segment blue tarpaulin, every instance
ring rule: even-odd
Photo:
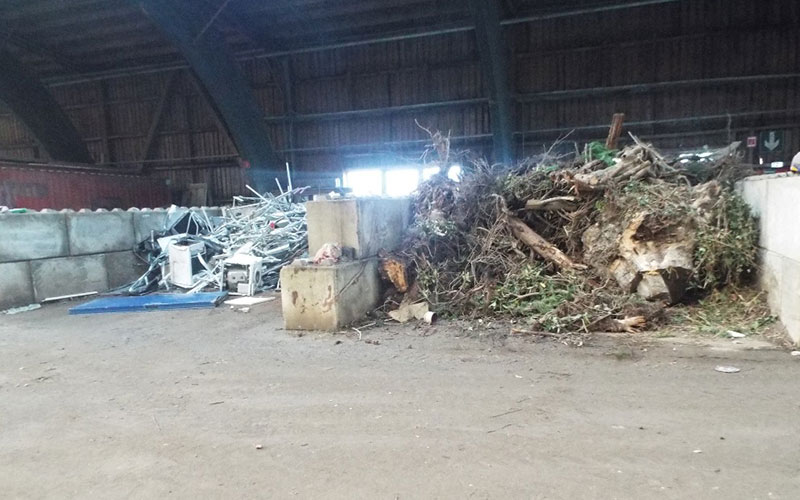
[[[97,299],[70,309],[68,314],[92,314],[122,312],[135,312],[155,310],[169,310],[184,309],[213,308],[229,294],[223,290],[222,292],[209,292],[189,294],[155,294],[140,296],[109,297]]]

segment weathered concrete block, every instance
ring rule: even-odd
[[[767,187],[764,176],[755,176],[744,179],[736,183],[736,190],[750,207],[753,215],[760,217],[766,205]]]
[[[778,316],[792,339],[800,345],[800,233],[794,227],[794,221],[789,214],[795,213],[796,201],[800,192],[800,177],[789,174],[776,174],[764,176],[754,176],[738,182],[736,188],[750,206],[753,213],[759,215],[760,243],[761,248],[760,255],[761,260],[759,282],[760,287],[768,292],[768,302],[772,313]]]
[[[780,255],[765,249],[760,249],[759,254],[759,287],[767,292],[768,303],[773,314],[779,315],[781,310],[782,271],[783,259]]]
[[[377,258],[343,263],[332,266],[313,266],[293,265],[285,266],[281,271],[281,290],[282,306],[285,328],[292,330],[319,330],[334,331],[354,323],[376,307],[380,298],[380,284]]]
[[[66,215],[58,213],[29,213],[27,214],[16,214],[0,215],[0,262],[8,262],[57,257],[69,255]]]
[[[28,262],[15,262],[13,263],[4,263],[0,264],[0,310],[27,305],[35,302],[29,264]]]
[[[141,212],[134,212],[133,217],[134,237],[135,245],[150,237],[151,231],[160,231],[164,229],[164,225],[167,218],[167,212],[163,211],[156,212],[151,211]]]
[[[31,262],[31,273],[36,301],[40,301],[46,298],[95,291],[104,291],[109,289],[104,255],[91,255],[40,260]]]
[[[133,221],[133,213],[127,212],[94,212],[90,213],[66,214],[69,234],[70,255],[75,256],[119,251],[132,250],[135,244]]]
[[[800,197],[800,177],[790,177],[774,178],[764,181],[767,185],[765,200],[765,204],[762,208],[761,226],[762,232],[761,245],[765,248],[796,261],[800,262],[800,231],[797,231],[788,214],[797,214],[797,202]]]
[[[309,252],[312,256],[324,243],[339,243],[341,246],[355,248],[355,258],[375,257],[380,249],[393,250],[399,245],[410,220],[410,200],[406,198],[356,198],[354,199],[311,201],[306,203],[309,246]]]
[[[137,279],[148,270],[148,266],[144,262],[135,256],[133,252],[129,251],[123,252],[115,252],[105,254],[105,261],[104,265],[106,269],[109,288],[115,288],[129,283]]]
[[[779,317],[786,328],[789,335],[795,343],[800,344],[800,262],[794,260],[786,257],[782,257],[782,275],[780,293],[781,299]]]

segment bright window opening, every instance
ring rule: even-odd
[[[438,167],[403,166],[399,167],[371,168],[367,169],[351,169],[346,171],[343,176],[343,187],[352,189],[352,194],[356,196],[378,196],[383,195],[397,197],[406,196],[414,192],[421,181],[428,180],[438,172]],[[448,172],[448,177],[457,183],[460,179],[462,169],[461,165],[452,165]]]
[[[405,196],[412,193],[417,187],[419,182],[419,168],[399,168],[397,169],[387,169],[385,174],[386,176],[386,194],[390,196]]]
[[[456,182],[460,181],[460,176],[462,171],[462,167],[457,164],[451,166],[448,172],[448,177],[452,180]],[[438,173],[439,169],[438,167],[427,167],[422,169],[422,179],[426,181]]]
[[[382,171],[379,169],[356,169],[347,171],[344,174],[343,183],[345,187],[350,188],[355,196],[374,196],[381,195],[383,190]]]
[[[425,181],[429,179],[435,175],[439,172],[439,167],[427,167],[422,169],[422,175],[423,181]]]

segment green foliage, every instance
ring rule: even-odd
[[[576,288],[568,280],[559,276],[547,275],[543,265],[533,264],[526,264],[520,268],[517,273],[507,276],[504,282],[496,288],[495,293],[489,307],[493,312],[516,317],[531,317],[544,315],[552,311],[564,302],[572,299]]]
[[[691,207],[689,202],[691,195],[688,186],[671,184],[660,182],[630,181],[621,188],[618,192],[609,194],[614,204],[624,212],[633,213],[638,213],[645,210],[661,219],[671,219],[685,217],[691,213]]]
[[[606,165],[610,166],[614,164],[614,159],[619,151],[607,149],[603,143],[596,141],[588,144],[587,147],[586,161],[599,160],[603,161]]]
[[[694,254],[695,272],[695,283],[699,288],[708,289],[731,284],[736,285],[743,284],[755,271],[757,264],[758,229],[755,218],[751,215],[749,207],[739,195],[731,191],[723,191],[719,201],[713,209],[709,222],[702,225],[697,232],[697,242]]]

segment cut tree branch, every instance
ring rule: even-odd
[[[528,210],[551,211],[566,210],[574,211],[577,207],[577,198],[573,196],[561,196],[540,200],[530,200],[526,202],[525,209]]]
[[[511,215],[507,215],[507,222],[513,234],[516,237],[543,258],[555,264],[560,268],[565,269],[587,269],[585,265],[573,262],[570,258],[555,246],[546,240],[533,230],[524,222],[520,219]]]

